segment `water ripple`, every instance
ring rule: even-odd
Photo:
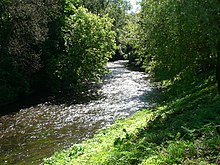
[[[56,105],[47,102],[28,108],[22,109],[17,113],[13,115],[8,115],[0,117],[0,152],[1,156],[0,160],[0,164],[6,162],[13,164],[39,164],[42,158],[49,156],[55,151],[63,148],[68,147],[74,143],[80,142],[86,138],[91,137],[98,129],[103,128],[111,124],[117,118],[130,116],[131,115],[138,110],[143,107],[149,106],[144,97],[146,93],[151,91],[150,83],[148,80],[148,75],[140,72],[130,71],[124,67],[125,61],[118,61],[116,62],[112,62],[108,64],[108,68],[111,70],[111,74],[107,75],[99,93],[102,93],[102,97],[98,100],[93,100],[87,103],[70,105],[68,106],[64,104]]]

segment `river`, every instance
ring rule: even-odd
[[[113,123],[115,119],[130,116],[141,108],[150,106],[144,96],[152,91],[150,80],[148,75],[142,72],[132,71],[126,68],[125,65],[127,61],[117,61],[115,62],[108,62],[108,68],[112,71],[104,79],[103,83],[98,92],[102,96],[98,99],[89,101],[84,103],[66,104],[64,103],[44,102],[28,107],[22,108],[16,113],[0,116],[0,164],[14,164],[19,165],[40,164],[43,158],[51,156],[55,152],[67,148],[76,143],[82,142],[84,140],[91,137],[100,129],[107,127]]]

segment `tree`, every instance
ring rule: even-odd
[[[114,20],[113,25],[113,29],[116,33],[116,37],[115,39],[118,47],[115,53],[114,58],[121,58],[122,54],[120,52],[121,47],[121,43],[120,38],[122,34],[122,30],[125,25],[127,20],[126,19],[128,10],[131,8],[129,1],[125,0],[85,0],[87,1],[81,0],[79,4],[82,5],[90,11],[95,14],[96,14],[100,16],[107,15]]]
[[[126,18],[127,21],[126,22],[125,26],[122,28],[120,37],[121,45],[124,55],[128,60],[129,58],[129,62],[134,62],[135,59],[137,54],[137,50],[139,39],[139,35],[138,31],[139,31],[138,23],[139,19],[138,15],[133,13],[134,14],[128,14]]]
[[[115,49],[115,34],[112,30],[112,20],[106,16],[100,17],[87,11],[88,10],[82,7],[77,8],[70,4],[66,9],[66,13],[73,13],[65,18],[65,25],[62,29],[62,33],[65,41],[65,53],[61,54],[58,58],[51,61],[51,65],[50,72],[52,77],[57,83],[57,88],[61,88],[61,86],[69,87],[86,82],[98,81],[103,74],[106,73],[106,65],[108,61]]]
[[[206,0],[198,1],[184,1],[186,0],[176,1],[162,0],[158,1],[148,0],[142,0],[141,21],[140,23],[144,33],[142,33],[143,43],[147,50],[143,54],[145,57],[145,64],[148,64],[148,70],[152,72],[158,80],[169,80],[174,81],[186,76],[191,77],[211,69],[214,68],[217,60],[217,49],[216,49],[219,36],[219,28],[215,20],[219,20],[218,16],[219,10],[219,4],[217,0],[205,1]]]
[[[59,0],[37,0],[39,1],[29,0],[16,1],[8,0],[4,0],[0,2],[0,36],[0,57],[1,55],[0,64],[0,76],[2,77],[0,80],[0,102],[4,103],[8,101],[12,101],[21,95],[27,94],[30,90],[31,82],[32,75],[41,69],[42,65],[41,61],[42,51],[41,47],[43,43],[47,37],[48,31],[48,22],[50,21],[50,17],[56,13],[59,7]]]

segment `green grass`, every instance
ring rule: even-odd
[[[166,90],[158,102],[158,106],[150,109],[145,109],[138,112],[128,119],[119,120],[109,128],[102,130],[92,138],[80,144],[77,144],[66,150],[55,153],[52,157],[45,159],[44,164],[47,165],[51,164],[56,165],[134,165],[138,164],[143,165],[164,165],[168,164],[201,165],[205,165],[209,164],[216,165],[220,164],[220,136],[217,132],[215,126],[220,124],[220,97],[217,93],[217,86],[213,76],[207,74],[196,80],[183,82],[176,82]]]

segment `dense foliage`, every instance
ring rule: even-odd
[[[219,18],[220,6],[219,1],[215,0],[208,1],[204,0],[186,1],[188,0],[161,0],[157,1],[151,0],[142,0],[141,4],[142,8],[140,13],[128,17],[129,22],[122,29],[121,41],[128,56],[138,53],[139,63],[143,63],[145,70],[151,73],[154,78],[165,85],[166,89],[159,98],[155,97],[155,101],[159,104],[154,108],[139,112],[130,118],[115,124],[109,129],[102,131],[93,138],[78,145],[75,145],[68,149],[54,154],[51,158],[45,159],[45,164],[85,164],[97,164],[128,165],[141,164],[145,165],[154,164],[210,164],[217,165],[220,161],[219,156],[220,136],[215,126],[220,124],[219,119],[220,98],[217,92],[217,88],[215,71],[219,82],[220,63],[219,48],[219,34],[220,27]],[[148,99],[153,99],[154,97],[148,94]]]
[[[220,5],[217,0],[213,0],[209,1],[203,0],[188,1],[184,0],[177,1],[169,0],[162,0],[158,1],[150,0],[143,0],[141,4],[142,8],[140,14],[140,34],[141,36],[139,42],[140,55],[143,59],[145,64],[144,66],[149,72],[150,70],[159,81],[168,80],[175,81],[173,80],[186,76],[192,77],[208,70],[213,69],[216,65],[217,59],[217,55],[219,51],[219,29],[220,31],[219,22],[219,15]]]
[[[45,164],[182,164],[219,164],[219,153],[220,139],[214,125],[219,125],[219,111],[220,99],[217,93],[216,77],[218,82],[218,91],[220,94],[220,0],[141,0],[141,12],[134,14],[127,14],[130,6],[127,0],[23,0],[16,1],[12,0],[0,0],[0,105],[9,103],[36,90],[45,89],[59,91],[63,89],[72,89],[86,83],[97,82],[106,72],[106,64],[112,55],[125,55],[131,62],[135,62],[135,58],[139,59],[139,64],[157,80],[167,87],[162,96],[157,102],[159,106],[138,113],[133,117],[125,121],[120,122],[108,130],[100,133],[93,139],[88,141],[81,145],[76,145],[67,150],[56,154],[52,157],[45,160]]]
[[[139,25],[138,27],[139,18],[137,14],[130,14],[126,16],[126,19],[127,21],[124,27],[122,28],[120,38],[121,48],[123,55],[126,59],[129,59],[129,62],[135,62],[135,58],[137,58],[137,54],[140,54],[140,50],[138,49],[139,41],[141,41],[139,37],[140,37],[140,32],[139,34],[140,29]],[[139,63],[141,61],[140,59]]]
[[[24,1],[14,1],[6,0],[1,2],[0,21],[0,64],[0,104],[16,99],[18,95],[23,95],[29,92],[32,78],[32,74],[39,70],[42,67],[41,62],[41,57],[42,53],[41,49],[41,45],[45,40],[47,36],[48,30],[48,24],[50,20],[50,17],[53,17],[59,9],[60,0],[45,1],[41,0],[36,2],[37,1],[22,0]]]
[[[66,9],[66,12],[70,13],[71,11],[72,14],[65,17],[65,25],[62,29],[62,34],[64,38],[65,43],[65,53],[61,55],[56,59],[52,59],[50,69],[53,80],[56,79],[56,82],[59,82],[60,87],[65,86],[74,85],[85,82],[96,81],[107,71],[105,67],[109,59],[114,52],[115,48],[115,33],[111,30],[112,26],[112,20],[106,16],[100,17],[94,14],[90,13],[84,8],[80,7],[77,9],[73,6],[69,5]]]
[[[112,20],[103,14],[99,16],[91,13],[80,6],[81,1],[67,1],[61,0],[43,1],[15,1],[5,0],[1,2],[0,19],[0,53],[1,57],[0,64],[0,104],[4,104],[15,100],[19,97],[29,94],[35,90],[44,89],[59,90],[65,87],[71,87],[75,85],[73,84],[97,80],[106,72],[105,65],[115,50],[115,34],[112,30]]]

